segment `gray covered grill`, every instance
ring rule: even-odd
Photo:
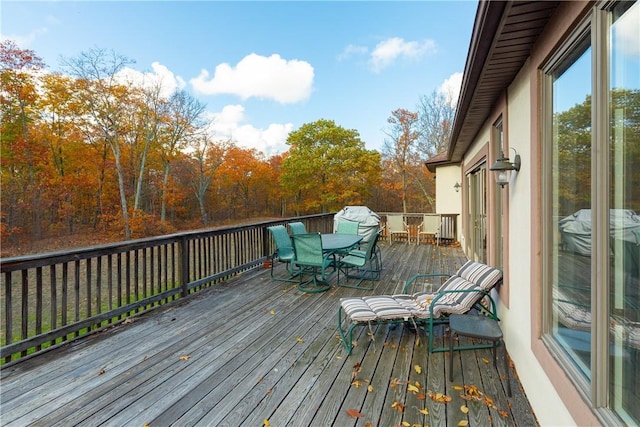
[[[359,222],[358,234],[364,237],[362,242],[366,243],[380,228],[380,216],[365,206],[347,206],[334,215],[334,233],[337,229],[337,225],[339,221],[348,221]]]

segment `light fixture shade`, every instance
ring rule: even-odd
[[[491,166],[490,170],[495,171],[501,171],[512,170],[514,169],[514,165],[510,162],[509,163],[509,158],[502,157],[498,159],[497,159],[495,163]]]

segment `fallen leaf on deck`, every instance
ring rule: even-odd
[[[362,385],[361,381],[357,380],[355,380],[350,384],[353,386],[357,388],[358,388]]]
[[[419,393],[421,394],[418,394],[416,398],[419,400],[426,400],[426,395],[423,393]]]
[[[401,413],[403,412],[406,405],[403,404],[397,401],[394,401],[392,405],[391,405],[393,409],[394,409]]]
[[[263,426],[266,427],[270,427],[270,423],[269,420],[265,419],[263,422]]]
[[[346,412],[349,417],[354,418],[361,418],[362,416],[362,415],[358,410],[354,409],[347,409]]]
[[[301,343],[305,341],[300,337],[299,337],[295,339],[297,340],[297,342]]]
[[[482,360],[485,364],[489,364],[490,362],[490,360],[486,358],[483,357]]]
[[[461,413],[462,411],[465,415],[466,414],[469,412],[469,408],[465,405],[463,405],[460,407]]]
[[[414,370],[415,370],[417,374],[421,374],[422,370],[422,368],[418,365],[414,365]]]
[[[276,314],[275,310],[271,310],[270,313],[271,315],[275,315]]]
[[[361,369],[361,365],[360,363],[356,363],[353,367],[352,373],[351,376],[352,382],[356,377],[359,372],[360,374]]]
[[[429,413],[427,408],[422,408],[424,409],[419,409],[418,412],[424,415],[428,415]]]
[[[393,388],[397,386],[402,384],[402,382],[396,378],[392,378],[390,382],[390,387]]]
[[[447,403],[451,401],[452,399],[451,397],[446,395],[442,393],[434,393],[430,391],[429,392],[429,396],[433,401],[441,403]]]
[[[413,392],[415,394],[420,392],[419,388],[411,384],[409,384],[408,387],[408,391]]]
[[[411,424],[409,422],[405,421],[403,421],[402,424],[403,427],[411,427]]]
[[[506,418],[508,417],[508,413],[505,411],[504,410],[500,410],[499,413],[502,417]]]
[[[189,360],[191,356],[187,355],[182,355],[184,356],[180,356],[179,359],[185,361]]]
[[[368,392],[373,392],[374,389],[372,385],[369,385],[367,388]]]
[[[468,426],[469,423],[468,420],[462,420],[458,423],[458,427],[464,427]]]

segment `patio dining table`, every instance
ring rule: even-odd
[[[359,244],[363,240],[363,236],[358,235],[334,233],[329,233],[325,234],[321,234],[321,236],[323,251],[326,256],[333,256],[333,266],[337,271],[337,261],[335,257],[335,254],[340,251],[350,250]],[[327,285],[327,291],[330,286],[326,281],[319,281]]]
[[[324,252],[334,252],[349,249],[359,244],[362,240],[364,236],[347,234],[332,233],[327,234],[321,234],[322,244]]]

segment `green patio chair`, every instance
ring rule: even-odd
[[[294,270],[292,262],[294,258],[294,251],[291,239],[284,225],[274,225],[276,226],[267,227],[276,245],[276,249],[271,256],[271,278],[276,281],[297,282],[295,278],[299,273]],[[286,263],[286,267],[289,274],[289,277],[282,277],[274,276],[274,267],[276,262],[277,261]]]
[[[380,235],[380,231],[371,236],[365,250],[357,249],[349,251],[347,255],[338,260],[338,286],[367,290],[373,290],[373,281],[379,280],[381,272],[381,268],[378,257],[375,249]],[[340,271],[343,271],[345,275],[345,284],[340,284]],[[369,280],[372,286],[366,287],[361,286],[364,280]],[[349,283],[349,278],[356,278],[357,282],[351,285]],[[357,269],[358,273],[354,275],[349,272],[353,269]]]
[[[293,246],[295,255],[292,264],[300,273],[298,288],[301,292],[316,293],[328,291],[331,287],[327,280],[332,276],[335,269],[332,256],[330,252],[325,254],[323,249],[321,235],[317,233],[309,234],[296,234],[292,235]],[[303,282],[303,276],[311,274],[311,279]],[[332,271],[328,272],[331,267]]]
[[[288,224],[292,235],[301,234],[307,234],[307,232],[305,224],[301,222],[292,222]]]
[[[342,234],[346,234],[357,235],[359,231],[359,222],[355,221],[340,220],[337,224],[336,229],[336,233]]]
[[[359,225],[360,223],[356,221],[341,220],[337,222],[336,229],[336,234],[341,234],[358,235],[359,229]],[[335,256],[346,256],[351,248],[345,250],[339,250],[334,252]]]
[[[382,258],[381,251],[379,247],[379,244],[380,240],[384,234],[385,228],[385,226],[381,226],[377,232],[377,240],[373,250],[375,257],[376,255],[377,262],[380,267],[380,271],[382,268]]]

